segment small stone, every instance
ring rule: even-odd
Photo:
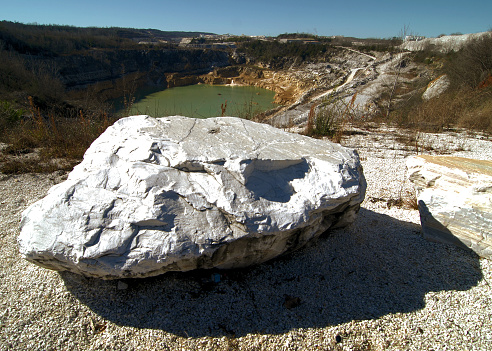
[[[120,290],[127,290],[128,288],[128,284],[120,280],[121,281],[118,281],[117,285],[117,289]]]

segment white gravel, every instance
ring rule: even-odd
[[[401,144],[403,131],[388,129],[370,130],[354,129],[354,134],[341,143],[359,149],[368,183],[367,196],[356,222],[350,227],[334,231],[293,254],[253,268],[219,273],[221,282],[213,283],[210,272],[174,273],[143,280],[105,281],[84,278],[73,274],[49,271],[24,261],[18,254],[16,240],[21,212],[30,204],[43,197],[51,186],[63,180],[64,174],[0,176],[0,350],[409,350],[492,350],[492,262],[455,247],[425,241],[421,236],[418,211],[391,206],[391,199],[412,198],[412,189],[406,180],[405,157],[423,149],[425,153],[446,153],[481,159],[492,159],[492,142],[478,136],[420,135],[416,143]]]

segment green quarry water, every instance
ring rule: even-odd
[[[173,115],[178,115],[197,118],[204,118],[222,116],[229,116],[245,118],[250,118],[257,114],[273,108],[277,106],[273,101],[275,93],[269,90],[250,86],[238,86],[232,85],[222,86],[201,84],[188,86],[172,88],[146,95],[136,101],[133,105],[130,111],[131,115],[143,114],[158,117]],[[119,112],[124,112],[122,108]],[[224,113],[221,111],[225,109]]]

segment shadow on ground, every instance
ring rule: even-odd
[[[118,282],[84,278],[73,273],[60,273],[67,287],[80,301],[102,317],[119,325],[163,330],[177,335],[194,337],[211,336],[242,336],[249,333],[281,334],[295,328],[310,328],[325,327],[355,320],[372,319],[392,313],[406,313],[424,308],[426,293],[444,290],[467,290],[476,285],[482,277],[478,258],[474,253],[447,245],[427,242],[421,237],[420,226],[361,208],[358,219],[350,227],[334,231],[310,245],[290,255],[250,269],[220,272],[220,282],[213,282],[211,270],[186,273],[172,273],[153,278],[124,280],[127,290],[118,290]]]

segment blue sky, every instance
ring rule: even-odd
[[[399,1],[365,0],[339,1],[285,0],[264,1],[255,0],[241,1],[227,0],[177,0],[173,1],[143,0],[12,0],[0,0],[0,19],[24,23],[59,24],[77,26],[151,28],[163,30],[212,32],[217,34],[276,35],[284,33],[306,32],[325,36],[334,35],[353,36],[363,38],[373,37],[382,38],[398,36],[405,27],[412,34],[432,37],[441,34],[482,32],[492,28],[492,0],[482,0],[455,1],[427,0]]]

